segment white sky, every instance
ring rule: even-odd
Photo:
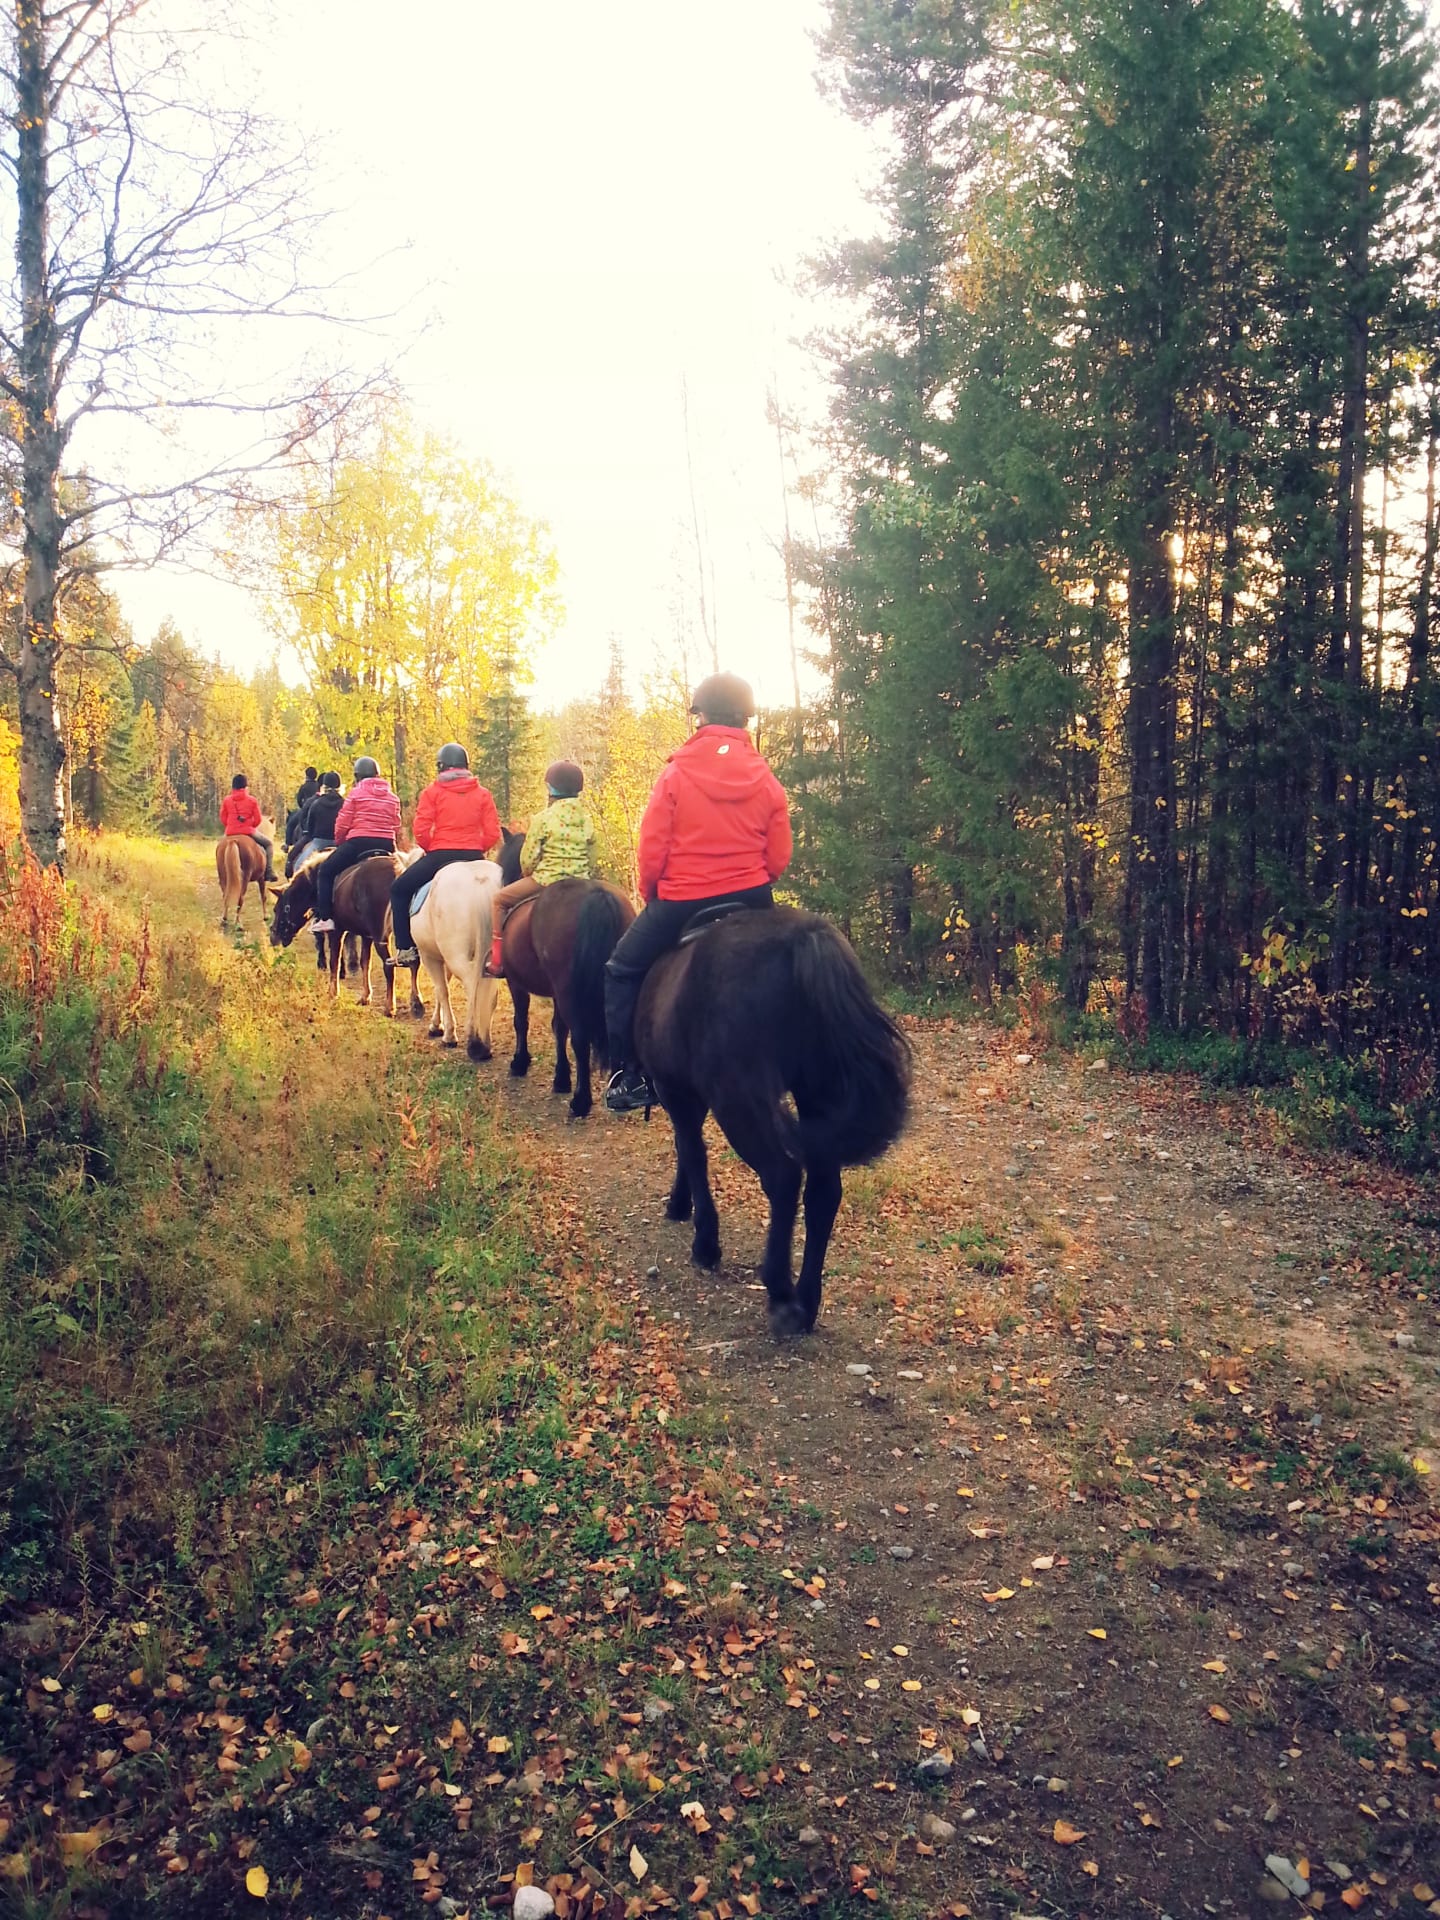
[[[824,20],[823,0],[619,0],[555,0],[543,9],[485,0],[434,0],[410,13],[387,0],[311,0],[278,16],[266,89],[278,113],[327,137],[345,213],[334,234],[341,258],[372,260],[404,247],[384,268],[376,303],[413,299],[412,315],[430,322],[401,371],[418,413],[502,471],[525,510],[549,523],[561,562],[566,622],[538,662],[536,695],[549,705],[599,684],[610,635],[619,635],[636,676],[675,627],[671,609],[682,589],[699,624],[680,393],[688,385],[691,447],[723,664],[752,677],[763,700],[786,698],[789,677],[779,543],[782,515],[778,449],[764,416],[767,385],[778,376],[783,401],[817,411],[820,378],[796,342],[818,319],[787,283],[826,238],[867,228],[868,137],[818,97],[812,34]],[[139,640],[169,612],[193,642],[248,671],[274,644],[243,595],[199,576],[161,572],[116,583]]]

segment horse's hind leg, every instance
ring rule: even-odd
[[[787,1139],[778,1106],[747,1101],[742,1104],[716,1106],[716,1118],[732,1147],[757,1174],[770,1206],[770,1219],[761,1273],[769,1297],[772,1325],[777,1333],[807,1331],[801,1305],[797,1302],[791,1278],[793,1236],[804,1173],[803,1165]]]
[[[422,1018],[425,1013],[425,1007],[420,992],[418,983],[420,970],[418,962],[410,967],[410,1007],[412,1018]]]
[[[556,1004],[553,1012],[552,1027],[556,1050],[556,1062],[551,1091],[557,1095],[570,1094],[573,1085],[567,1046],[568,1026]]]
[[[512,980],[510,984],[516,1044],[509,1069],[511,1077],[523,1077],[528,1071],[531,1064],[531,1056],[528,1045],[528,1032],[531,995]]]
[[[842,1179],[839,1166],[827,1164],[808,1167],[804,1190],[805,1243],[797,1291],[798,1304],[804,1317],[804,1331],[814,1328],[821,1306],[824,1265],[829,1242],[842,1197]]]
[[[371,964],[372,940],[368,934],[361,937],[360,984],[358,1004],[363,1007],[371,1004]]]
[[[592,1058],[591,1040],[587,1029],[570,1029],[570,1040],[575,1058],[575,1090],[569,1109],[574,1118],[586,1118],[593,1107]]]
[[[721,1256],[718,1216],[708,1178],[708,1159],[703,1130],[706,1106],[695,1094],[667,1086],[661,1089],[666,1110],[670,1113],[676,1143],[677,1171],[667,1207],[668,1218],[683,1219],[693,1210],[694,1224],[691,1257],[695,1264],[708,1269],[719,1265]]]

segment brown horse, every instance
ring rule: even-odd
[[[762,1272],[776,1333],[809,1332],[820,1310],[825,1254],[842,1195],[842,1169],[877,1159],[899,1136],[907,1114],[911,1051],[905,1037],[874,998],[855,955],[840,933],[814,914],[781,907],[735,913],[656,961],[640,994],[635,1033],[638,1054],[674,1127],[677,1169],[666,1211],[671,1220],[694,1218],[692,1259],[703,1268],[718,1266],[721,1249],[702,1129],[710,1111],[733,1149],[757,1174],[771,1209]],[[792,1286],[792,1241],[803,1186],[805,1242],[798,1287]]]
[[[556,1063],[552,1089],[557,1095],[571,1092],[572,1080],[566,1047],[567,1035],[576,1059],[575,1089],[569,1112],[578,1119],[588,1115],[592,1107],[591,1050],[603,1061],[608,1051],[604,1015],[604,970],[610,954],[635,915],[630,901],[616,888],[599,880],[563,879],[544,887],[536,897],[517,906],[506,920],[502,945],[504,973],[514,1005],[516,1048],[509,1070],[514,1077],[524,1076],[531,1063],[528,1041],[530,997],[550,997],[554,1007],[552,1024],[556,1045]],[[521,836],[507,836],[501,859],[502,873],[509,865],[517,868]]]
[[[386,983],[386,1015],[393,1017],[395,1010],[395,967],[390,955],[389,892],[400,866],[391,856],[376,853],[346,870],[335,884],[333,900],[334,932],[316,939],[328,939],[330,992],[337,995],[343,942],[347,936],[358,936],[360,943],[360,1005],[370,1005],[370,962],[372,946],[379,951]],[[288,948],[314,908],[316,859],[303,866],[278,896],[271,928],[272,940]],[[410,1013],[418,1018],[426,1012],[418,991],[418,965],[411,967]]]
[[[246,892],[251,883],[257,886],[260,897],[262,920],[267,907],[266,854],[249,834],[225,836],[215,844],[217,878],[222,895],[222,930],[228,929],[232,911],[238,928]]]

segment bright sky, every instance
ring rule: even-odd
[[[767,387],[778,378],[783,403],[818,410],[820,378],[797,342],[819,318],[790,284],[817,245],[866,227],[867,137],[818,96],[812,35],[824,19],[824,0],[730,0],[721,8],[673,0],[555,0],[543,9],[485,0],[434,0],[408,17],[388,0],[311,0],[283,16],[269,88],[277,112],[329,138],[337,185],[324,190],[350,202],[335,235],[343,257],[371,259],[405,248],[385,266],[378,304],[413,295],[413,316],[429,323],[401,371],[419,413],[503,472],[526,511],[548,522],[561,560],[566,622],[539,662],[536,694],[548,705],[598,685],[612,633],[638,676],[676,625],[674,606],[684,597],[698,634],[698,572],[690,514],[681,387],[688,388],[691,456],[722,663],[752,677],[763,700],[788,694],[779,453],[764,414]],[[274,644],[241,594],[200,577],[166,572],[116,583],[139,639],[170,612],[193,641],[247,670]]]

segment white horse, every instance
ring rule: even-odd
[[[436,990],[436,1017],[427,1032],[448,1047],[459,1045],[456,1023],[450,999],[450,979],[455,977],[463,984],[467,1007],[467,1051],[472,1060],[483,1061],[492,1058],[491,1031],[499,983],[483,973],[492,937],[494,898],[503,878],[498,864],[487,860],[456,862],[442,869],[429,885],[418,912],[412,912],[412,938]]]

